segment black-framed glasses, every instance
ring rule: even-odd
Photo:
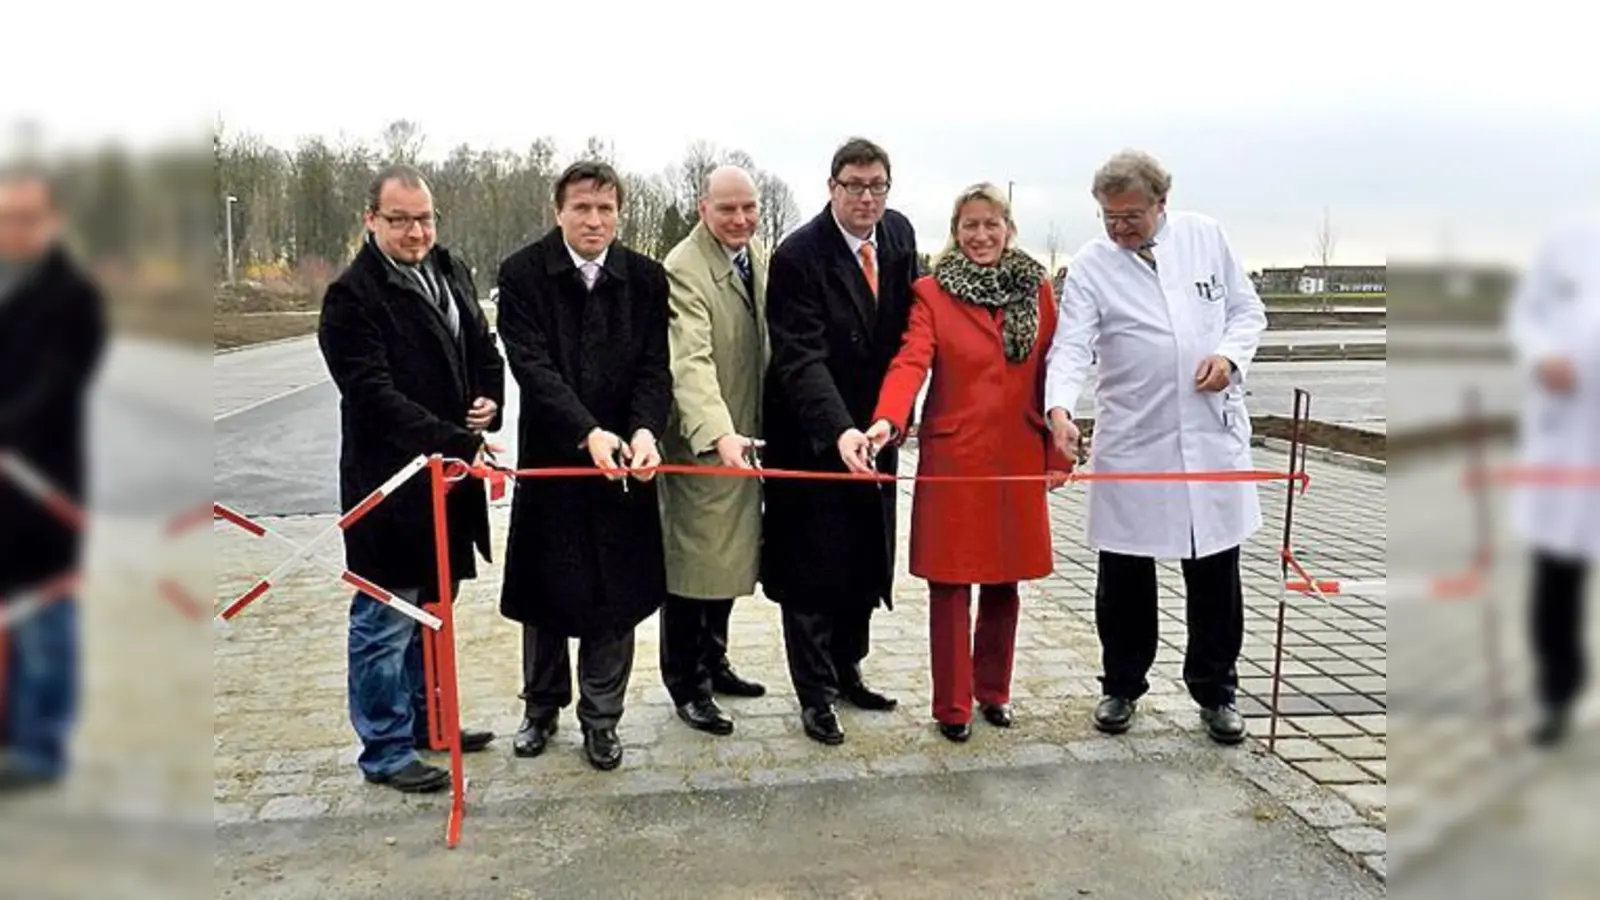
[[[408,230],[413,223],[420,225],[425,230],[436,228],[441,218],[441,214],[436,211],[415,216],[408,215],[378,212],[374,214],[387,222],[390,226],[402,230]]]
[[[874,196],[884,196],[890,191],[891,183],[887,181],[866,183],[853,181],[847,182],[834,181],[834,183],[845,190],[849,194],[853,196],[860,196],[864,193],[869,192]]]

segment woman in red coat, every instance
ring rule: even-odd
[[[1044,357],[1056,328],[1057,309],[1046,269],[1011,243],[1016,231],[1004,193],[992,185],[980,184],[968,189],[955,201],[950,240],[929,274],[916,281],[908,333],[885,378],[869,436],[876,446],[902,438],[915,400],[931,368],[932,378],[918,431],[920,475],[1036,475],[1070,471],[1074,463],[1054,450],[1043,414]],[[1007,728],[1012,721],[1009,697],[1019,607],[1017,582],[1045,577],[1054,570],[1045,482],[919,482],[915,489],[910,540],[910,572],[929,581],[933,712],[943,735],[954,742],[968,739],[974,696],[989,724]],[[975,643],[970,618],[971,586],[980,585]]]

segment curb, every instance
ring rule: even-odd
[[[285,338],[281,338],[268,341],[252,343],[213,350],[213,355],[218,356],[293,342],[311,339],[315,339],[315,333],[309,333]]]
[[[1309,445],[1302,448],[1305,457],[1343,467],[1380,474],[1386,474],[1386,461]],[[1280,438],[1252,436],[1251,445],[1286,453],[1290,451],[1290,442]]]

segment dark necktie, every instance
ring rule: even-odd
[[[1153,271],[1158,271],[1156,258],[1153,251],[1156,244],[1154,240],[1149,240],[1142,243],[1135,252]]]
[[[733,259],[734,266],[746,288],[747,294],[752,300],[754,296],[753,277],[748,249],[740,249]]]

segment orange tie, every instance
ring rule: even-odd
[[[878,296],[879,285],[875,261],[875,252],[872,243],[863,243],[860,248],[859,253],[862,263],[863,272],[874,297]]]

